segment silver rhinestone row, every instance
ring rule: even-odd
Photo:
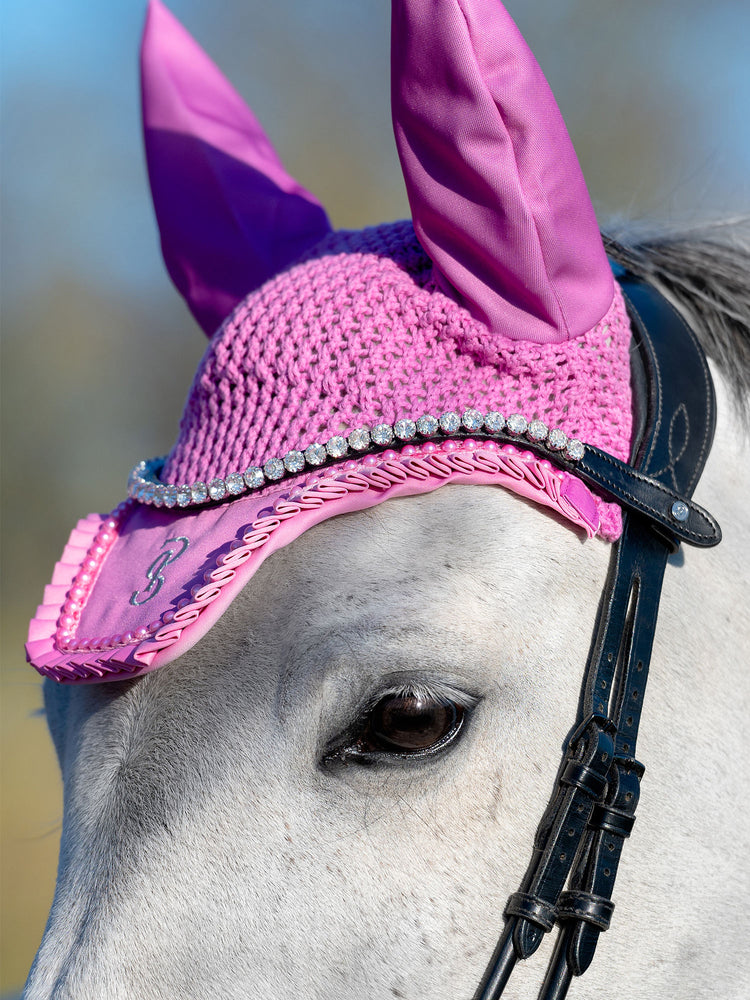
[[[128,496],[144,504],[167,508],[195,506],[238,496],[308,470],[318,468],[331,459],[337,460],[394,444],[462,433],[506,434],[512,438],[524,439],[574,464],[583,458],[585,447],[578,439],[569,439],[561,429],[550,429],[540,420],[529,421],[521,414],[512,414],[506,418],[500,412],[492,411],[485,413],[470,407],[462,413],[447,411],[440,416],[424,415],[415,420],[404,418],[392,424],[381,423],[374,426],[357,428],[346,435],[335,435],[325,443],[314,442],[302,450],[290,450],[282,458],[272,457],[261,466],[252,466],[241,472],[232,472],[225,477],[183,485],[163,484],[158,478],[165,459],[161,458],[139,462],[131,472],[128,482]]]

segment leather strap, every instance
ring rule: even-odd
[[[595,447],[586,444],[583,458],[577,464],[568,466],[572,472],[622,506],[643,514],[678,540],[698,546],[709,547],[718,544],[721,539],[721,530],[715,519],[704,509],[689,499],[687,495],[671,488],[654,477],[642,473]],[[679,418],[673,418],[670,424],[674,429]],[[675,471],[670,465],[669,471]]]
[[[634,334],[634,396],[642,404],[636,415],[637,435],[629,466],[587,445],[582,461],[563,465],[623,504],[623,535],[616,544],[584,676],[578,721],[567,744],[552,797],[538,828],[531,860],[519,891],[511,895],[505,910],[505,927],[474,1000],[498,1000],[517,961],[531,956],[555,921],[562,926],[539,1000],[563,1000],[573,976],[581,975],[591,963],[600,933],[608,928],[614,907],[611,896],[623,844],[633,827],[643,767],[635,758],[636,741],[666,560],[682,541],[711,546],[722,538],[717,521],[689,499],[707,459],[715,425],[714,391],[706,361],[697,339],[676,311],[653,287],[621,271],[616,273],[628,303]]]

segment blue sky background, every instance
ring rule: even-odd
[[[174,438],[181,405],[205,342],[167,279],[160,257],[140,142],[137,54],[146,0],[5,0],[1,9],[2,81],[3,495],[2,768],[3,912],[0,992],[19,988],[35,950],[51,899],[61,810],[57,771],[41,719],[32,714],[40,702],[40,687],[21,652],[26,626],[73,523],[90,510],[109,510],[122,498],[127,472],[137,459],[166,452]],[[750,4],[745,0],[508,0],[508,6],[540,61],[560,102],[602,221],[613,214],[678,223],[750,210]],[[405,216],[407,206],[390,129],[388,98],[389,4],[382,0],[170,0],[170,6],[253,106],[292,173],[324,202],[335,225],[357,226]]]
[[[549,1],[509,4],[551,81],[579,149],[599,209],[682,217],[747,207],[750,170],[750,6],[743,0],[613,3]],[[87,279],[142,292],[163,280],[149,204],[140,146],[136,56],[144,9],[143,0],[35,0],[6,0],[3,21],[3,68],[5,272],[13,296],[46,282],[50,269],[78,268]],[[313,186],[319,169],[328,174],[334,220],[355,225],[406,211],[390,134],[387,100],[388,5],[382,0],[278,0],[273,6],[257,2],[173,0],[172,9],[199,39],[257,111],[287,161]],[[619,197],[599,176],[598,164],[587,162],[598,150],[606,168],[619,130],[633,148],[641,111],[646,159],[628,156],[629,178],[620,178]],[[325,110],[323,129],[344,140],[341,161],[314,146],[316,111]],[[363,170],[359,210],[353,205],[351,167]]]

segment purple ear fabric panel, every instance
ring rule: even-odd
[[[287,174],[257,119],[215,65],[159,0],[150,1],[142,45],[141,56],[143,128],[149,175],[165,261],[171,277],[204,331],[210,338],[239,301],[301,255],[331,230],[322,206]]]
[[[592,329],[613,302],[613,281],[583,176],[559,109],[537,62],[504,7],[496,0],[394,0],[392,24],[392,109],[394,128],[417,236],[436,267],[441,287],[498,335],[541,343],[562,342]]]

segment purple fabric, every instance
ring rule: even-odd
[[[533,55],[499,0],[393,0],[392,35],[392,108],[394,128],[417,236],[439,271],[442,288],[497,334],[542,343],[565,341],[593,328],[613,301],[613,281],[583,176],[557,104]]]
[[[150,0],[141,53],[142,102],[144,135],[148,168],[165,261],[171,277],[209,338],[246,294],[286,267],[331,230],[322,206],[288,175],[254,115],[210,59],[159,0]]]

